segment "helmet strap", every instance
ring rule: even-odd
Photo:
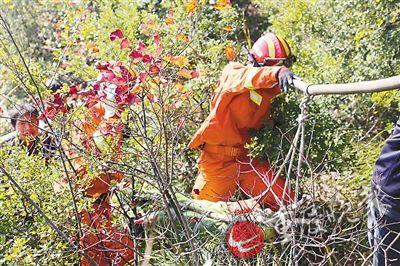
[[[245,47],[244,47],[247,53],[248,60],[251,62],[254,67],[260,67],[260,65],[256,60],[254,57],[254,55]]]

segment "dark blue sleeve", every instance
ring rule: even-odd
[[[387,140],[382,149],[380,156],[376,162],[374,171],[373,176],[373,185],[375,189],[381,190],[390,197],[396,198],[400,198],[400,116],[399,118],[393,132],[389,139]]]

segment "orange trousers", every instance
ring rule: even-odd
[[[197,178],[192,192],[195,199],[202,199],[212,201],[229,201],[239,188],[245,194],[250,197],[254,197],[258,196],[269,189],[270,190],[261,197],[260,202],[266,205],[273,210],[278,210],[280,206],[293,202],[294,194],[289,185],[285,188],[285,179],[278,177],[272,185],[275,175],[268,162],[261,162],[245,155],[237,157],[229,156],[221,154],[209,152],[203,150],[198,161],[199,174]]]

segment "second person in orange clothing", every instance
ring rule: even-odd
[[[271,102],[272,98],[288,89],[288,85],[292,83],[293,73],[288,69],[292,64],[294,59],[287,41],[271,32],[259,38],[253,46],[249,54],[252,65],[245,65],[235,62],[230,62],[224,69],[219,80],[218,89],[214,92],[211,102],[210,114],[206,119],[190,141],[189,147],[202,150],[198,162],[199,174],[194,185],[193,194],[196,199],[203,199],[213,201],[229,201],[238,189],[250,197],[262,196],[261,202],[274,210],[291,201],[294,196],[290,188],[282,177],[276,177],[268,162],[262,162],[248,156],[247,151],[244,147],[250,138],[248,133],[249,129],[260,129],[264,122],[271,126],[274,124],[270,117],[271,111]]]

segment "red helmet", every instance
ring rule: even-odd
[[[266,65],[271,66],[276,65],[280,63],[286,65],[285,62],[289,59],[293,59],[293,55],[292,55],[290,46],[286,40],[273,33],[268,33],[258,39],[254,44],[250,52],[256,63],[260,65]]]
[[[227,246],[231,253],[237,257],[244,259],[255,257],[263,248],[265,244],[265,235],[262,229],[257,225],[253,222],[249,221],[240,221],[235,223],[227,230],[226,237],[226,242]]]

